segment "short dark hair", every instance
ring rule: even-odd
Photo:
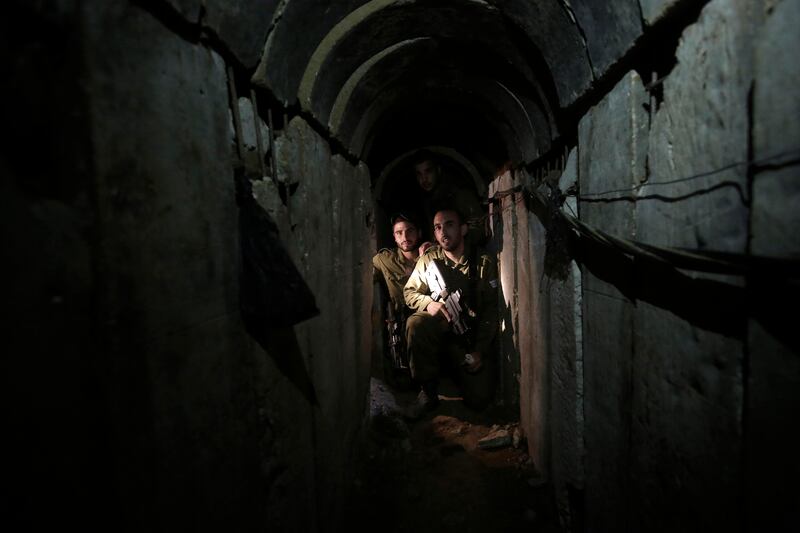
[[[425,149],[418,150],[412,155],[411,160],[413,166],[416,166],[427,161],[429,161],[437,165],[439,164],[438,156],[429,150]]]
[[[457,207],[453,204],[443,203],[444,204],[435,205],[433,209],[434,218],[437,213],[444,211],[454,212],[457,216],[460,224],[467,224],[467,220],[462,211]]]
[[[406,222],[412,225],[417,229],[419,229],[419,226],[413,216],[406,213],[401,212],[397,212],[390,217],[390,221],[392,227],[399,222]]]

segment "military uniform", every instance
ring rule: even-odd
[[[440,355],[444,355],[444,362],[455,370],[454,378],[459,385],[466,404],[476,408],[483,408],[493,399],[495,363],[490,353],[492,344],[497,330],[497,268],[494,259],[479,248],[473,248],[467,241],[464,254],[460,261],[454,262],[446,256],[444,249],[438,246],[431,247],[418,261],[415,268],[404,288],[405,303],[415,312],[406,322],[406,336],[412,375],[416,381],[422,383],[437,379],[442,371]],[[450,269],[447,274],[451,279],[454,289],[462,289],[463,300],[477,315],[472,319],[466,319],[471,331],[465,335],[457,335],[451,331],[444,318],[431,316],[425,309],[433,300],[426,282],[425,272],[429,264],[434,261],[442,268]],[[465,353],[481,352],[482,368],[475,373],[468,373],[462,364]]]
[[[378,281],[381,274],[388,289],[390,299],[394,304],[397,311],[403,310],[405,306],[403,291],[404,286],[414,268],[416,261],[406,259],[400,248],[389,249],[384,247],[373,257],[374,277]]]

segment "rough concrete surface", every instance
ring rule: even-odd
[[[556,0],[547,0],[542,2],[502,2],[503,12],[512,22],[521,28],[540,49],[544,60],[548,66],[558,93],[559,103],[565,107],[572,103],[588,89],[593,79],[586,49],[578,29],[563,6]]]
[[[329,31],[349,13],[367,2],[367,0],[340,0],[333,2],[314,0],[292,0],[281,5],[280,18],[270,34],[261,59],[253,78],[254,83],[268,88],[283,102],[289,104],[296,100],[298,90],[305,68],[317,47]],[[324,9],[325,16],[308,16],[320,9]]]
[[[238,104],[239,118],[241,122],[244,164],[249,175],[262,175],[262,170],[269,172],[268,156],[270,147],[270,130],[260,115],[256,121],[251,98],[239,97]],[[229,111],[229,134],[231,139],[232,153],[237,153],[237,145],[233,113]],[[258,145],[259,134],[261,141],[260,150]],[[264,158],[263,164],[259,157]],[[258,124],[258,134],[255,128]]]
[[[500,324],[497,343],[500,360],[500,396],[503,401],[518,402],[527,404],[527,400],[518,400],[521,393],[520,343],[518,327],[519,317],[518,292],[514,291],[520,274],[518,270],[519,266],[526,267],[517,262],[516,251],[519,227],[516,222],[515,196],[503,198],[497,210],[497,214],[492,221],[492,231],[493,237],[489,245],[498,257]],[[507,191],[515,185],[511,172],[507,172],[490,184],[489,198],[499,191]]]
[[[638,0],[629,0],[610,2],[598,2],[590,0],[571,0],[571,5],[578,23],[584,34],[595,78],[602,76],[608,68],[626,53],[632,46],[634,42],[642,33],[641,13]]]
[[[546,292],[539,285],[542,275],[545,248],[544,230],[539,221],[528,212],[522,194],[517,193],[502,198],[498,207],[499,214],[493,221],[494,238],[491,246],[497,248],[501,289],[499,342],[503,367],[501,386],[503,399],[507,404],[514,405],[518,397],[521,424],[528,437],[528,448],[534,462],[546,476],[550,444],[547,431],[549,406],[546,325],[547,307]],[[505,173],[490,184],[490,197],[498,191],[508,190],[516,185],[527,184],[528,178],[523,171]]]
[[[582,513],[582,507],[575,502],[572,492],[584,490],[584,428],[582,308],[582,285],[580,268],[572,261],[566,278],[548,276],[544,282],[548,288],[549,313],[548,352],[551,361],[550,414],[549,421],[552,445],[550,459],[553,485],[557,504],[563,525],[578,527],[576,515]]]
[[[741,278],[718,278],[702,280],[680,274],[668,275],[643,266],[637,269],[637,288],[650,303],[638,302],[635,317],[635,343],[632,441],[636,446],[631,450],[632,522],[637,528],[657,524],[665,532],[692,522],[698,527],[736,527],[742,516],[730,510],[741,489],[741,440],[743,332]],[[747,238],[747,174],[744,166],[668,185],[655,185],[660,182],[685,178],[747,160],[748,119],[746,112],[753,66],[748,50],[756,19],[751,2],[709,2],[696,23],[685,30],[677,51],[678,63],[664,82],[664,100],[653,120],[650,138],[648,183],[639,190],[636,206],[637,239],[650,244],[744,252]],[[682,512],[677,514],[664,503],[685,494]],[[687,309],[683,302],[697,297],[694,309]]]
[[[585,445],[591,456],[585,467],[586,519],[601,529],[611,530],[623,527],[627,511],[628,467],[630,424],[629,408],[633,384],[631,373],[634,354],[632,320],[634,309],[628,298],[631,292],[630,266],[618,251],[598,247],[583,265],[583,285],[585,425]],[[578,169],[581,220],[594,228],[620,238],[631,239],[635,236],[634,207],[630,200],[613,200],[630,193],[609,191],[628,191],[645,176],[645,158],[647,151],[647,116],[643,106],[648,100],[638,73],[630,72],[580,121],[578,143]]]
[[[642,16],[647,25],[651,26],[665,15],[669,10],[682,3],[688,3],[684,0],[639,0]]]
[[[686,28],[677,51],[678,63],[664,82],[664,99],[653,120],[650,139],[648,184],[638,191],[637,212],[637,238],[651,245],[677,246],[743,253],[746,244],[748,211],[745,204],[748,196],[746,166],[741,165],[704,176],[698,175],[716,171],[747,160],[748,115],[748,98],[753,70],[750,47],[757,17],[751,2],[737,0],[731,2],[713,1],[704,8],[697,23]],[[655,184],[693,177],[698,178],[665,185]]]
[[[578,165],[580,185],[581,217],[584,222],[618,238],[631,239],[636,233],[633,220],[633,205],[629,200],[619,199],[630,195],[629,191],[644,178],[646,173],[645,160],[647,153],[648,139],[647,134],[648,116],[643,106],[648,100],[640,77],[634,72],[629,72],[603,100],[583,117],[579,125]]]
[[[199,24],[213,32],[245,68],[253,68],[261,56],[272,18],[280,2],[275,0],[163,0],[168,3],[191,24]]]
[[[777,5],[759,34],[755,54],[756,65],[753,104],[753,158],[761,164],[772,167],[756,171],[753,184],[752,253],[759,255],[800,257],[800,213],[796,207],[800,202],[800,167],[797,162],[800,157],[800,122],[796,119],[800,114],[800,71],[787,50],[796,50],[800,45],[800,35],[793,30],[800,21],[800,4],[795,1],[783,1]]]
[[[800,144],[800,129],[796,117],[800,116],[800,71],[789,50],[797,50],[800,45],[800,34],[795,30],[800,22],[800,1],[776,2],[758,36],[755,55],[756,75],[753,98],[753,155],[756,160],[769,159],[754,173],[751,253],[756,255],[797,259],[800,255],[800,218],[797,207],[800,203],[800,167],[798,163]],[[797,393],[800,388],[800,360],[797,356],[795,313],[780,313],[778,321],[766,321],[760,316],[748,323],[749,368],[746,441],[748,490],[747,496],[749,528],[763,527],[774,530],[790,530],[799,520],[800,500],[792,485],[800,473],[800,461],[796,452],[800,445],[795,419],[800,406]],[[790,308],[797,295],[797,284],[773,275],[755,277],[748,281],[762,308],[775,309],[782,303]],[[774,322],[785,322],[785,327],[776,329]]]
[[[229,147],[225,67],[220,57],[203,47],[187,43],[143,11],[119,2],[87,9],[87,60],[93,68],[87,82],[91,96],[95,183],[101,225],[99,267],[103,274],[100,310],[104,338],[110,339],[107,349],[107,404],[113,423],[114,470],[122,500],[129,506],[121,511],[119,520],[133,528],[154,523],[175,529],[244,528],[263,519],[264,507],[255,503],[262,493],[252,391],[253,350],[240,329],[237,304],[237,245],[236,213]]]
[[[314,416],[317,446],[315,451],[316,485],[319,513],[335,523],[351,482],[347,472],[353,465],[356,440],[363,423],[367,398],[370,359],[372,290],[370,261],[374,247],[367,244],[371,243],[369,177],[365,166],[354,167],[339,156],[331,156],[328,146],[301,118],[295,118],[288,125],[276,146],[279,177],[286,182],[299,184],[296,192],[290,198],[283,215],[291,221],[290,231],[284,238],[295,261],[315,295],[321,315],[297,326],[298,338],[319,398],[319,407]],[[320,210],[309,206],[326,206]]]
[[[565,195],[570,188],[576,188],[578,184],[578,168],[577,164],[578,158],[576,149],[571,149],[567,157],[565,167],[559,179],[558,184],[559,190]],[[572,211],[565,211],[577,217],[577,207]]]

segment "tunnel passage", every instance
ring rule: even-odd
[[[520,357],[519,373],[502,382],[509,393],[519,389],[520,416],[532,457],[557,494],[560,521],[573,531],[724,529],[781,530],[779,522],[797,524],[797,405],[800,368],[791,314],[775,318],[774,307],[797,299],[770,260],[798,257],[797,92],[798,1],[706,0],[340,0],[136,0],[65,2],[16,2],[2,22],[9,82],[1,87],[15,133],[3,147],[3,214],[13,278],[9,294],[11,356],[3,358],[9,380],[11,512],[36,523],[119,524],[122,530],[255,530],[326,531],[346,522],[341,509],[354,485],[369,388],[372,286],[369,265],[381,225],[380,205],[409,179],[402,171],[409,153],[422,145],[437,151],[490,202],[501,254],[502,358]],[[280,240],[314,295],[319,314],[292,327],[319,403],[311,404],[243,326],[238,181],[242,162],[258,205],[274,220]],[[735,257],[745,269],[705,273],[713,252],[716,267]],[[753,264],[769,275],[750,275]]]
[[[476,194],[483,207],[489,233],[489,183],[505,171],[521,167],[549,152],[559,135],[555,109],[573,99],[582,77],[568,78],[587,61],[585,55],[568,55],[568,50],[581,51],[578,32],[561,5],[552,1],[530,6],[527,2],[496,3],[470,0],[392,2],[384,0],[338,3],[328,7],[324,19],[302,20],[303,32],[297,31],[303,13],[311,10],[314,3],[295,0],[286,4],[270,37],[252,82],[264,86],[289,105],[295,101],[353,156],[367,163],[372,181],[377,248],[394,247],[387,217],[401,210],[420,215],[421,190],[414,181],[411,160],[414,150],[432,146],[450,177]],[[513,355],[504,364],[505,380],[511,383],[519,372],[519,355]],[[520,403],[513,385],[505,386],[504,401],[513,405]],[[423,237],[433,241],[429,220],[424,220]]]
[[[388,244],[385,200],[403,187],[402,162],[413,148],[439,145],[463,156],[481,177],[493,202],[503,278],[501,330],[509,347],[503,358],[523,350],[530,361],[505,384],[512,392],[522,382],[520,402],[538,464],[552,466],[565,508],[574,510],[579,522],[586,487],[586,512],[597,523],[613,526],[647,515],[630,502],[669,516],[655,501],[661,493],[668,502],[682,485],[711,488],[722,484],[697,449],[716,449],[732,465],[740,452],[723,442],[740,442],[737,414],[748,410],[738,391],[750,386],[727,373],[732,368],[745,369],[736,355],[749,349],[706,331],[696,336],[697,322],[676,323],[671,312],[686,318],[686,308],[665,305],[666,297],[643,302],[630,295],[627,278],[638,273],[602,264],[609,249],[587,253],[597,268],[589,273],[587,260],[578,268],[563,249],[570,232],[548,226],[548,210],[527,210],[531,197],[520,192],[531,184],[553,190],[552,202],[567,200],[564,211],[616,236],[690,248],[712,246],[748,254],[750,207],[709,185],[712,195],[700,187],[660,204],[647,181],[678,179],[751,158],[743,132],[751,131],[753,40],[773,6],[761,9],[750,2],[652,0],[608,2],[574,1],[347,1],[326,5],[325,17],[305,19],[318,3],[293,0],[284,6],[253,80],[287,104],[294,104],[370,169],[378,243]],[[738,470],[726,467],[725,490],[696,515],[716,515],[736,489]],[[629,190],[633,186],[652,193],[649,198],[587,198],[577,194]],[[665,489],[630,482],[638,472],[645,481],[652,468],[676,487]],[[686,354],[672,364],[670,327],[686,340]],[[673,423],[668,408],[676,402],[702,422]],[[704,423],[726,437],[695,437]],[[753,176],[737,170],[730,177],[741,188]],[[642,360],[657,366],[664,378],[647,375]],[[714,387],[701,386],[711,374]],[[584,453],[595,459],[584,464]]]
[[[375,0],[368,2],[336,3],[322,20],[315,20],[300,34],[290,33],[298,24],[302,13],[313,8],[302,1],[289,2],[269,40],[253,81],[271,89],[276,96],[288,103],[296,101],[356,156],[369,164],[374,179],[391,159],[411,147],[432,144],[450,146],[478,161],[483,174],[488,176],[509,158],[518,164],[546,151],[556,131],[552,109],[558,98],[548,63],[530,35],[544,28],[515,25],[502,11],[488,2],[461,0],[441,2],[395,2]],[[565,19],[562,35],[576,35],[574,27]],[[563,13],[556,4],[548,9]],[[554,24],[558,18],[540,23]],[[563,66],[563,58],[553,62]]]

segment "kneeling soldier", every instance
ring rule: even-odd
[[[421,387],[417,402],[408,414],[415,418],[438,405],[438,382],[444,362],[455,370],[454,379],[459,386],[466,405],[474,409],[484,409],[494,398],[494,363],[489,353],[497,328],[497,268],[494,260],[486,253],[470,243],[467,237],[468,226],[455,209],[438,209],[433,220],[434,234],[439,246],[432,247],[422,255],[404,288],[405,303],[416,312],[407,320],[406,333],[412,377]]]
[[[415,265],[421,251],[425,250],[431,243],[425,243],[420,246],[420,233],[416,225],[408,215],[398,214],[391,218],[393,235],[397,248],[393,249],[383,248],[373,258],[373,265],[376,279],[383,279],[389,296],[385,313],[388,332],[388,345],[394,371],[399,374],[408,371],[408,360],[405,349],[404,328],[406,319],[409,313],[404,300],[403,289]],[[386,376],[395,386],[397,380],[403,378],[393,374]]]

